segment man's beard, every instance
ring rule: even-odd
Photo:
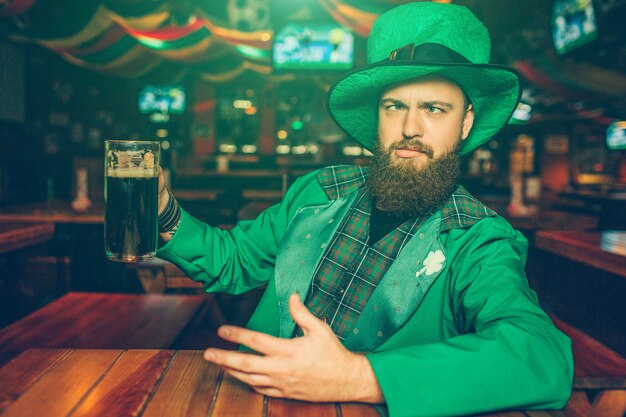
[[[415,217],[434,212],[449,198],[460,176],[460,157],[458,152],[460,148],[460,141],[450,151],[438,158],[432,158],[432,148],[418,141],[404,141],[393,144],[389,150],[385,150],[382,144],[377,140],[375,151],[370,163],[369,174],[367,182],[368,189],[378,209],[401,218]],[[426,165],[421,168],[416,167],[411,159],[392,161],[391,156],[395,148],[404,146],[408,143],[414,149],[424,152],[429,159]]]

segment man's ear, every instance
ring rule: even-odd
[[[462,125],[462,134],[461,139],[464,140],[467,138],[473,125],[474,119],[474,110],[472,104],[469,104],[467,110],[466,110],[464,119]]]

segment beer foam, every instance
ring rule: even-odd
[[[158,173],[153,168],[149,169],[145,169],[141,167],[134,167],[130,168],[109,168],[108,167],[106,177],[123,178],[154,178],[158,177]]]

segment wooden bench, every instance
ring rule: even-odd
[[[572,346],[574,361],[574,377],[572,394],[569,402],[563,411],[563,416],[582,417],[624,417],[626,413],[626,359],[617,353],[593,338],[552,315],[553,321],[557,327],[572,339]]]

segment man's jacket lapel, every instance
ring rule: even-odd
[[[331,240],[350,207],[357,193],[352,193],[323,205],[309,206],[299,209],[287,229],[277,255],[275,275],[275,282],[279,313],[279,337],[291,337],[295,327],[295,323],[291,317],[288,307],[288,300],[291,294],[297,293],[304,302],[316,270],[325,251],[325,248],[331,245]]]

